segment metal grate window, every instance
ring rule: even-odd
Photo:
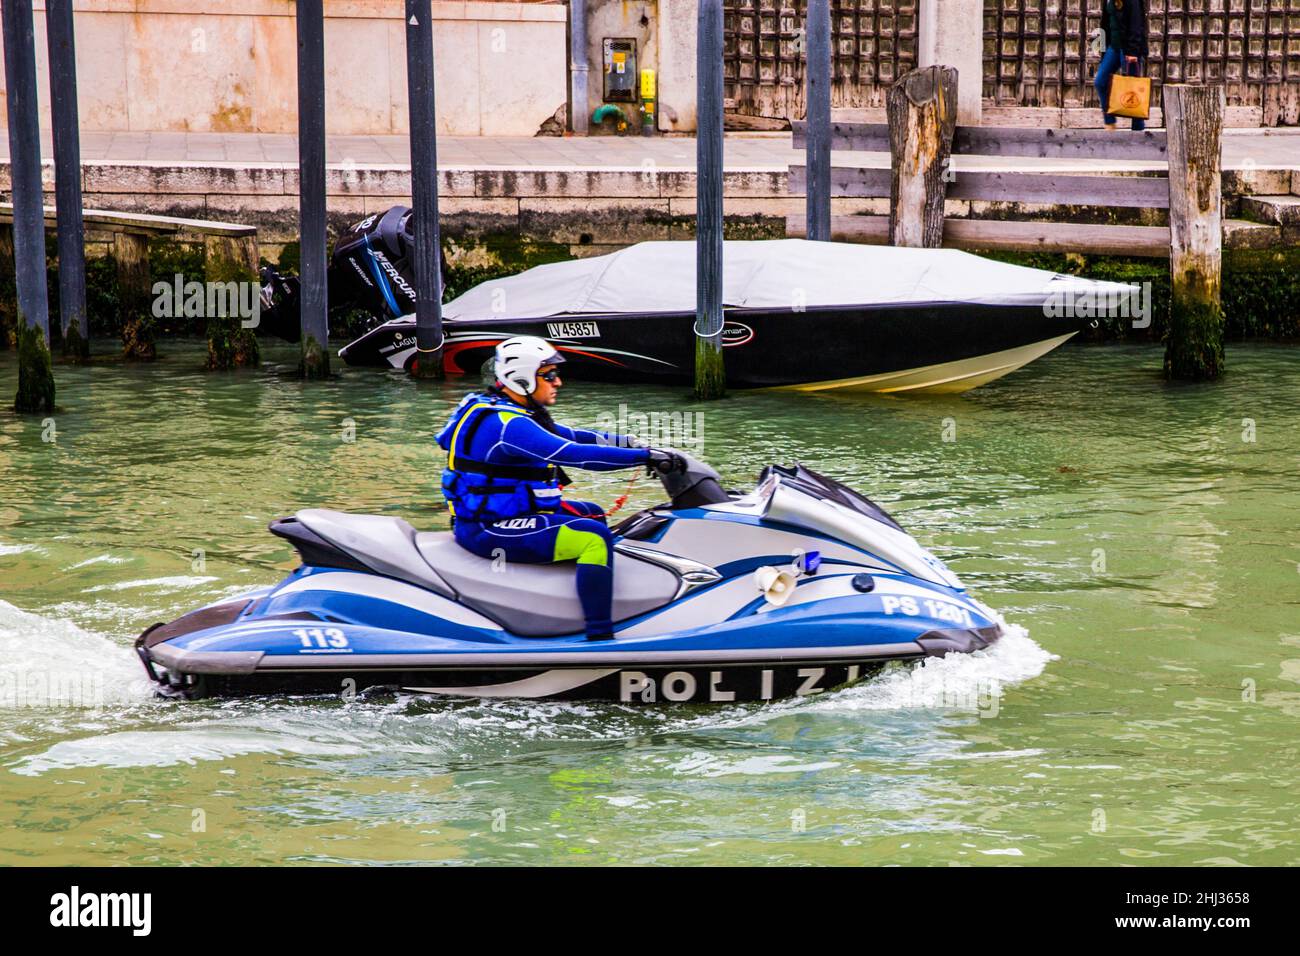
[[[1261,106],[1266,124],[1300,122],[1300,0],[1147,0],[1149,57],[1147,70],[1157,88],[1164,82],[1224,83],[1229,106]],[[995,105],[1065,107],[1091,107],[1097,104],[1091,83],[1099,59],[1087,47],[1087,34],[1101,26],[1103,0],[985,0],[984,35],[984,97]]]
[[[757,116],[801,118],[804,114],[804,28],[807,0],[725,0],[724,5],[724,94],[728,111]],[[887,90],[897,78],[916,66],[917,16],[918,0],[831,0],[832,50],[832,104],[838,107],[883,106]]]

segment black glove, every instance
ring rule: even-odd
[[[649,473],[654,474],[666,475],[675,472],[685,472],[687,468],[686,459],[675,451],[649,448],[649,459],[647,465]]]

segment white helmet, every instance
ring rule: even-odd
[[[539,369],[545,366],[563,363],[565,359],[544,339],[532,336],[517,336],[502,341],[496,346],[493,370],[497,380],[512,389],[530,396],[536,388],[536,376]]]

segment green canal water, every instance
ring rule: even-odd
[[[424,528],[442,527],[434,435],[465,388],[352,369],[327,384],[303,385],[287,373],[292,351],[273,352],[261,371],[202,374],[198,344],[169,344],[156,366],[58,367],[60,411],[49,422],[0,412],[0,864],[502,863],[971,864],[1296,864],[1300,760],[1300,350],[1257,345],[1229,348],[1230,376],[1213,386],[1169,386],[1158,379],[1155,347],[1065,347],[1017,374],[964,396],[935,399],[754,394],[696,407],[677,389],[568,384],[560,417],[583,425],[618,411],[700,414],[701,453],[735,486],[750,483],[763,464],[799,459],[875,497],[1017,628],[989,652],[891,670],[865,684],[789,703],[657,709],[402,697],[177,703],[153,699],[129,643],[148,624],[279,578],[294,565],[291,550],[264,530],[268,520],[310,505],[403,515]],[[579,494],[609,502],[626,488],[626,474],[581,479]],[[14,355],[0,352],[0,396],[15,391]],[[656,486],[640,480],[628,508],[657,501]]]

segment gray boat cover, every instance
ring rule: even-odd
[[[958,250],[908,248],[788,239],[781,240],[727,241],[724,245],[722,304],[732,307],[805,309],[826,306],[954,302],[1006,305],[1037,304],[1054,295],[1088,293],[1113,297],[1128,294],[1129,287],[990,260]],[[443,306],[449,319],[534,318],[566,314],[694,312],[696,254],[694,241],[654,241],[637,244],[607,255],[542,265],[513,276],[484,282]]]

